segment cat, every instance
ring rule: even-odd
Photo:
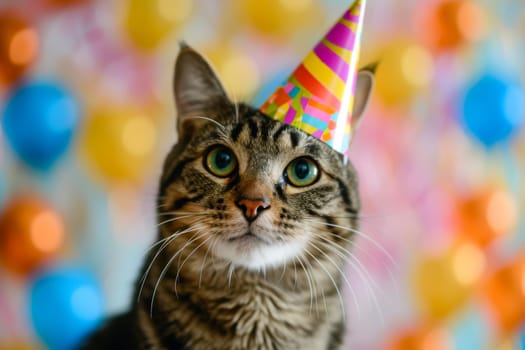
[[[269,118],[257,109],[246,104],[236,104],[229,99],[219,79],[205,59],[186,44],[182,44],[175,66],[174,93],[178,117],[178,140],[165,160],[158,193],[158,240],[148,254],[136,285],[134,298],[129,311],[108,321],[85,342],[81,349],[181,349],[202,350],[225,349],[342,349],[345,330],[345,312],[342,295],[344,262],[348,255],[349,244],[357,228],[360,204],[356,171],[341,155],[319,140],[293,127]],[[365,110],[374,79],[372,69],[361,69],[358,74],[352,121],[356,125]]]

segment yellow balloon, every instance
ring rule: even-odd
[[[420,92],[429,86],[433,78],[434,72],[433,58],[428,50],[422,46],[411,42],[406,41],[394,43],[384,48],[379,56],[379,63],[376,73],[376,90],[378,95],[384,104],[389,106],[402,104],[408,102],[412,99]]]
[[[157,144],[157,128],[152,118],[140,109],[129,107],[113,107],[95,110],[88,118],[81,139],[81,149],[87,163],[92,170],[108,182],[134,184],[140,183],[147,171],[153,159],[153,155]]]
[[[127,34],[136,47],[145,51],[151,51],[157,48],[162,42],[168,36],[190,16],[194,5],[193,0],[127,0],[126,6],[123,10],[123,23],[124,29]]]
[[[319,2],[312,0],[284,0],[272,1],[250,0],[239,1],[242,17],[248,24],[261,33],[272,37],[276,39],[285,40],[294,35],[301,34],[307,28],[314,24],[322,23],[324,14]]]
[[[248,53],[227,45],[221,45],[205,49],[204,54],[216,70],[231,98],[236,101],[249,99],[253,96],[260,83],[260,70],[254,58]]]
[[[422,312],[431,320],[440,320],[452,314],[466,302],[470,296],[475,286],[479,281],[486,266],[485,256],[479,247],[472,244],[465,243],[457,246],[438,256],[426,257],[417,265],[413,275],[413,281],[414,293]]]

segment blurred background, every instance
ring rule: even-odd
[[[107,314],[126,309],[145,252],[155,238],[155,198],[162,159],[176,139],[171,80],[179,40],[185,40],[213,63],[233,98],[261,104],[351,3],[343,0],[223,0],[3,0],[0,7],[0,349],[72,349]],[[524,119],[525,3],[521,0],[369,0],[365,22],[361,64],[380,61],[372,103],[352,145],[350,157],[360,173],[363,202],[361,229],[353,248],[355,258],[348,267],[348,349],[494,349],[499,350],[524,349],[525,319],[525,265],[524,188],[525,156]]]

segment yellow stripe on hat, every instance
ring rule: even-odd
[[[356,32],[358,27],[358,23],[354,22],[351,22],[344,19],[342,19],[338,22],[344,25],[348,28],[353,32],[355,33]]]
[[[309,134],[313,134],[315,132],[319,129],[306,123],[303,123],[301,126],[301,130],[302,130]]]
[[[304,60],[303,63],[304,67],[329,91],[340,100],[344,94],[345,84],[337,74],[333,72],[330,68],[323,63],[315,53],[311,52]]]
[[[284,120],[286,114],[290,107],[289,103],[285,105],[283,105],[279,106],[275,113],[272,117],[277,120],[282,121]]]
[[[349,63],[351,55],[352,55],[352,50],[347,50],[349,49],[342,48],[332,43],[325,39],[322,40],[322,41],[324,45],[325,45],[329,48],[345,61]]]

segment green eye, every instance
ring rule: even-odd
[[[220,177],[227,177],[231,175],[236,169],[237,165],[237,161],[232,151],[227,148],[223,146],[218,146],[209,151],[205,159],[204,165],[207,170],[214,175]]]
[[[303,158],[298,158],[291,162],[287,167],[285,171],[285,176],[289,183],[294,186],[298,187],[302,187],[310,185],[317,181],[319,177],[319,171],[318,167],[314,161],[309,158],[301,157]]]

